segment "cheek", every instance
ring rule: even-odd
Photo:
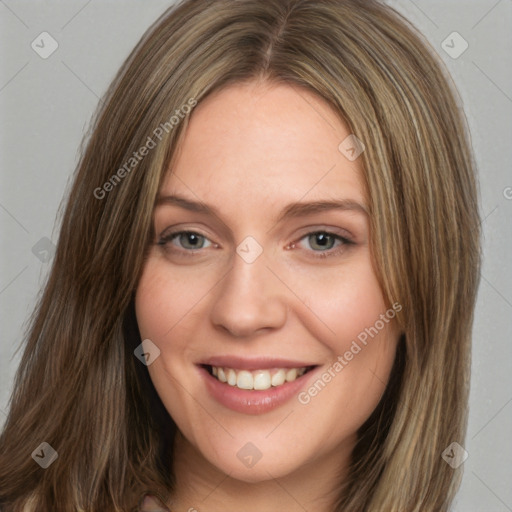
[[[149,375],[158,394],[175,422],[185,427],[202,420],[195,409],[190,407],[190,396],[201,396],[195,387],[197,383],[191,378],[190,369],[184,362],[193,359],[194,345],[190,343],[191,327],[205,313],[201,311],[201,301],[213,286],[202,273],[202,279],[194,278],[187,270],[169,271],[169,264],[157,256],[153,256],[147,262],[137,288],[135,300],[136,317],[142,341],[149,338],[158,346],[161,355],[148,368]]]
[[[351,342],[359,337],[363,339],[367,330],[379,322],[379,331],[386,330],[391,322],[385,322],[385,329],[381,324],[380,318],[389,308],[385,302],[378,282],[366,252],[361,252],[341,266],[326,268],[319,267],[306,274],[289,272],[286,280],[307,308],[297,308],[302,323],[308,327],[312,334],[335,354],[341,354],[350,349]]]
[[[362,424],[376,407],[385,389],[395,356],[398,334],[395,317],[396,313],[392,306],[385,303],[378,281],[368,259],[361,259],[344,268],[340,268],[325,275],[318,273],[315,280],[303,280],[299,288],[307,299],[307,306],[315,315],[303,314],[302,321],[329,352],[329,360],[322,374],[306,388],[299,398],[299,402],[309,410],[313,417],[320,414],[331,428],[338,430],[343,426],[350,432]],[[339,421],[341,410],[345,419],[342,426]],[[325,411],[334,411],[330,417]],[[294,286],[299,287],[297,280]]]
[[[293,398],[290,406],[295,412],[301,427],[283,425],[270,439],[264,438],[272,426],[263,427],[252,419],[245,423],[238,419],[229,426],[257,440],[259,444],[275,455],[275,461],[288,460],[290,451],[302,446],[297,456],[312,457],[334,450],[338,444],[354,435],[375,408],[385,388],[393,362],[396,340],[393,322],[383,323],[383,329],[371,330],[387,310],[378,282],[366,254],[361,254],[338,266],[287,266],[276,263],[272,268],[281,280],[275,280],[277,288],[271,290],[287,307],[287,322],[281,326],[281,353],[293,354],[298,340],[310,351],[313,360],[323,363],[322,373],[301,390],[301,394]],[[214,336],[210,315],[223,291],[223,278],[227,269],[206,267],[199,271],[194,266],[173,268],[164,260],[155,257],[147,262],[136,293],[136,312],[142,339],[151,338],[160,348],[163,355],[148,368],[155,388],[175,422],[191,441],[209,453],[212,461],[225,459],[231,439],[213,441],[211,435],[217,426],[192,397],[203,397],[203,391],[190,368],[190,362],[196,359],[194,351],[204,347],[203,340]],[[271,280],[272,273],[262,274]],[[206,408],[212,405],[205,401]]]
[[[199,273],[190,268],[182,267],[172,272],[169,268],[169,263],[157,256],[153,256],[147,262],[137,288],[136,297],[136,314],[141,336],[154,340],[156,344],[162,344],[171,337],[177,345],[183,337],[172,336],[175,332],[196,316],[201,307],[201,302],[205,299],[219,278],[204,272]]]
[[[147,262],[137,288],[135,300],[136,316],[142,341],[149,338],[159,349],[161,355],[148,368],[149,373],[159,395],[166,403],[180,401],[180,382],[185,382],[187,369],[182,361],[194,351],[194,345],[190,343],[190,326],[199,313],[201,300],[209,289],[207,282],[196,279],[192,282],[187,272],[169,271],[169,264],[157,257],[152,257]]]
[[[348,261],[345,265],[327,267],[320,265],[307,268],[275,267],[287,286],[282,289],[281,300],[287,302],[294,322],[298,321],[302,330],[309,331],[309,337],[305,332],[303,337],[315,339],[335,357],[350,351],[354,339],[367,344],[357,359],[366,360],[385,348],[384,343],[370,343],[377,322],[378,331],[388,331],[391,326],[387,321],[385,325],[379,318],[388,311],[367,254],[363,254]],[[223,272],[217,267],[205,268],[198,272],[196,268],[184,266],[171,270],[168,262],[156,255],[148,260],[138,286],[136,297],[136,312],[142,339],[149,338],[166,352],[193,351],[195,346],[189,343],[194,330],[207,329],[209,309],[215,305],[209,295],[217,295],[222,284]],[[284,330],[290,329],[284,324]]]

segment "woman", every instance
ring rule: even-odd
[[[461,468],[455,470],[440,456],[454,441],[463,446],[466,427],[471,329],[480,261],[479,226],[474,165],[457,95],[428,46],[396,11],[376,1],[187,0],[167,11],[147,32],[118,73],[98,113],[71,190],[52,271],[32,323],[0,445],[0,502],[5,510],[149,510],[154,506],[175,511],[245,510],[392,511],[447,511],[460,483]]]

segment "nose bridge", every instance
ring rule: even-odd
[[[233,258],[233,265],[223,280],[212,310],[212,322],[217,326],[221,326],[236,336],[249,336],[255,332],[265,328],[277,328],[284,324],[286,317],[286,307],[283,287],[267,267],[268,260],[261,253],[255,257],[254,246],[250,245],[252,241],[247,241],[248,246],[244,241],[238,246],[237,251]],[[248,253],[252,257],[247,257]]]

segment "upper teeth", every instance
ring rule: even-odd
[[[268,370],[258,370],[252,371],[231,369],[231,368],[218,367],[212,366],[212,374],[220,381],[245,390],[264,390],[268,389],[272,386],[279,386],[287,382],[291,382],[295,380],[306,372],[307,367],[299,368]]]

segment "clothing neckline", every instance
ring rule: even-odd
[[[159,498],[149,493],[145,493],[141,499],[139,507],[137,512],[172,512]]]

